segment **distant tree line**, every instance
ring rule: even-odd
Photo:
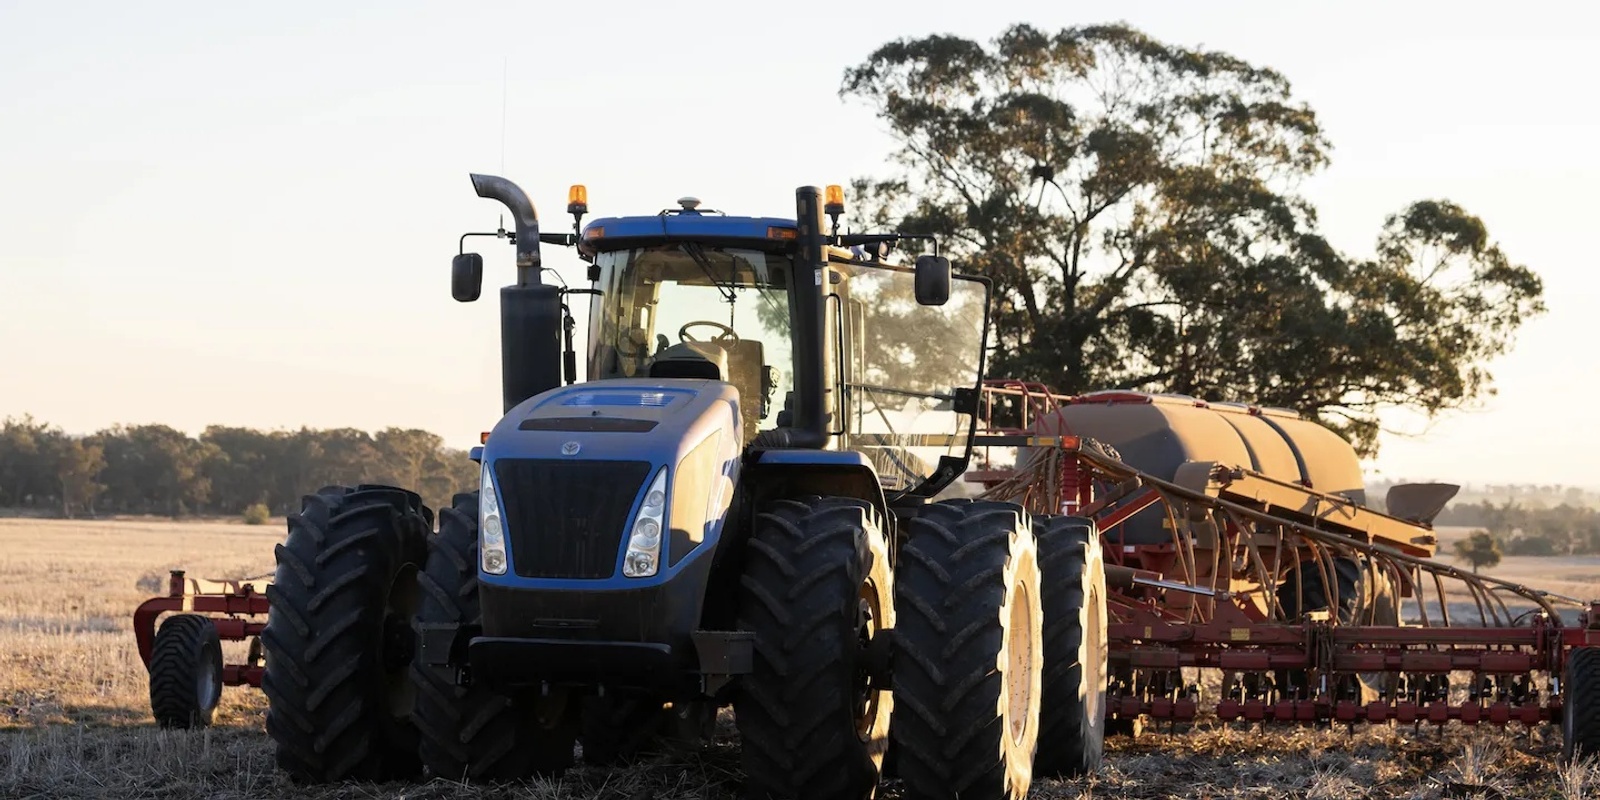
[[[299,510],[299,497],[330,484],[385,483],[417,491],[431,508],[448,505],[451,494],[476,485],[477,469],[464,452],[446,448],[438,435],[417,429],[388,428],[374,433],[349,428],[263,431],[249,428],[210,426],[197,438],[162,424],[119,425],[88,435],[73,435],[27,416],[7,419],[0,426],[0,508],[24,509],[73,516],[120,514],[195,515],[235,515],[259,503],[278,515]]]
[[[1600,488],[1559,484],[1530,484],[1463,484],[1451,503],[1453,507],[1482,503],[1503,504],[1509,502],[1524,508],[1535,509],[1548,509],[1564,504],[1571,506],[1600,508]],[[1394,485],[1414,482],[1408,479],[1378,479],[1367,482],[1368,501],[1376,507],[1381,504],[1389,488]],[[1450,480],[1447,474],[1443,479]]]
[[[1563,504],[1550,508],[1530,508],[1509,501],[1498,504],[1485,501],[1471,504],[1453,504],[1445,509],[1435,521],[1436,525],[1470,527],[1480,529],[1497,542],[1505,555],[1527,555],[1540,556],[1600,553],[1600,510],[1591,507]]]

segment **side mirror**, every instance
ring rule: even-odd
[[[923,255],[917,258],[915,265],[914,283],[916,300],[921,306],[942,306],[948,301],[951,292],[952,272],[949,260],[943,257]]]
[[[461,302],[472,302],[480,297],[483,272],[483,259],[478,253],[464,253],[455,256],[452,262],[452,295],[455,300]],[[919,273],[919,298],[920,296],[920,271]]]

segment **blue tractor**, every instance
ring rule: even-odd
[[[665,738],[705,737],[721,708],[732,706],[750,798],[870,798],[889,771],[913,798],[1023,798],[1034,774],[1084,774],[1100,763],[1106,670],[1104,580],[1098,533],[1083,518],[1033,516],[1016,504],[944,498],[970,462],[983,374],[990,288],[984,279],[955,274],[937,248],[905,265],[894,248],[929,237],[838,233],[842,190],[797,189],[795,219],[730,216],[701,208],[693,197],[655,215],[582,220],[588,209],[582,186],[569,196],[573,233],[542,233],[528,196],[505,178],[472,175],[477,195],[502,202],[513,218],[517,282],[501,289],[504,415],[474,452],[482,482],[435,516],[412,491],[382,486],[328,487],[308,497],[279,549],[265,634],[268,723],[280,766],[299,782],[431,776],[484,782],[557,774],[576,762],[618,762]],[[545,284],[540,246],[574,247],[588,266],[588,289]],[[463,252],[453,262],[453,297],[470,302],[480,295],[483,258]],[[579,382],[571,305],[588,296],[586,380]]]

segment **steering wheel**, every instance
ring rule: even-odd
[[[717,322],[706,320],[692,321],[681,326],[679,332],[680,340],[686,342],[696,342],[701,341],[689,335],[688,330],[695,326],[707,326],[719,329],[722,332],[711,341],[720,342],[726,341],[739,342],[739,336],[731,327]]]

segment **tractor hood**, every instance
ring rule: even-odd
[[[689,379],[618,379],[594,381],[548,391],[521,403],[506,414],[492,432],[485,447],[485,458],[571,458],[583,460],[647,460],[658,464],[675,463],[685,445],[693,445],[724,426],[738,431],[737,393],[730,385],[720,381]]]
[[[496,483],[503,516],[510,575],[480,575],[483,584],[524,589],[562,585],[559,581],[592,581],[610,588],[640,588],[665,583],[715,548],[738,475],[742,446],[736,389],[724,382],[698,379],[621,379],[598,381],[548,391],[514,407],[489,435],[481,459]],[[664,481],[667,503],[661,529],[660,571],[645,577],[622,576],[628,531],[655,476]],[[523,613],[488,624],[490,604],[485,600],[486,630],[512,631]]]

